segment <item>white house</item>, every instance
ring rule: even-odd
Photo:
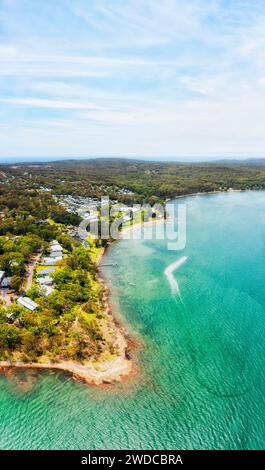
[[[11,281],[11,277],[4,277],[1,283],[1,287],[4,288],[9,288],[10,286]]]
[[[49,276],[44,276],[46,277],[39,277],[37,278],[37,282],[41,285],[51,285],[53,283],[53,279]]]
[[[52,252],[50,256],[55,258],[58,257],[62,257],[63,256],[61,251],[56,251]]]
[[[54,244],[50,246],[50,249],[51,253],[59,251],[60,252],[64,251],[63,250],[62,246],[58,243],[56,244]]]
[[[39,305],[30,299],[31,298],[25,297],[20,297],[17,299],[17,303],[22,306],[31,311],[34,311],[38,306]]]
[[[56,268],[52,267],[49,267],[49,268],[38,270],[37,273],[39,275],[47,275],[55,271]]]

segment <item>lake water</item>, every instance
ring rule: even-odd
[[[140,372],[137,379],[107,390],[87,386],[62,373],[48,372],[19,372],[11,378],[0,375],[0,449],[227,449],[265,449],[265,191],[188,197],[175,203],[187,203],[187,245],[183,251],[168,251],[166,242],[150,240],[121,241],[112,245],[104,261],[118,263],[118,267],[106,267],[103,272],[111,284],[113,302],[133,333],[144,342],[145,346],[139,353]],[[183,256],[188,258],[173,274],[181,292],[172,294],[171,286],[164,272],[166,267]],[[20,387],[23,380],[29,381],[29,386]]]

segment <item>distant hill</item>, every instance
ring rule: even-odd
[[[108,195],[112,200],[118,200],[127,204],[162,201],[166,199],[172,199],[177,196],[204,192],[236,190],[250,190],[265,189],[265,159],[252,158],[239,160],[235,159],[231,160],[223,159],[212,162],[163,162],[121,158],[93,158],[89,159],[75,159],[50,162],[33,162],[21,164],[0,165],[2,184],[11,184],[15,178],[16,185],[20,184],[25,190],[41,188],[53,194],[81,196],[99,199],[100,197]]]
[[[207,162],[207,164],[211,164],[212,163],[217,164],[228,165],[253,166],[265,166],[265,158],[248,158],[246,159],[226,159],[216,160],[212,162]]]
[[[160,160],[161,159],[151,157],[147,159],[140,158],[118,157],[92,157],[82,158],[78,157],[64,158],[59,158],[49,159],[44,157],[43,160],[29,159],[28,160],[16,159],[7,160],[0,162],[0,166],[13,165],[23,166],[26,165],[38,166],[51,165],[59,165],[71,167],[72,166],[89,166],[91,165],[101,167],[107,165],[120,165],[120,166],[137,164],[142,165],[154,164],[155,165],[183,165],[187,166],[192,165],[201,165],[214,166],[218,165],[231,166],[265,166],[265,158],[228,158],[218,159],[210,161],[202,158],[200,161],[196,160],[192,161],[193,160],[186,161],[184,159],[179,158],[175,160],[165,158]]]

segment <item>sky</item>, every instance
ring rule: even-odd
[[[213,159],[221,157],[265,157],[265,0],[18,0],[0,0],[0,158],[83,157],[103,156],[157,158],[166,160]]]

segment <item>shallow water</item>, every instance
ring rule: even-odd
[[[247,192],[190,197],[175,203],[187,202],[187,244],[185,249],[179,252],[167,250],[166,242],[150,240],[121,241],[113,245],[107,253],[105,261],[118,263],[118,267],[106,267],[103,272],[111,284],[113,300],[129,326],[145,342],[145,348],[139,352],[141,372],[137,380],[106,390],[86,386],[63,373],[47,372],[18,372],[11,378],[0,375],[0,448],[5,449],[120,449],[158,449],[199,448],[249,449],[265,447],[265,293],[264,289],[265,267],[265,192]],[[188,259],[173,272],[180,292],[173,291],[165,272],[166,268],[184,255]]]

